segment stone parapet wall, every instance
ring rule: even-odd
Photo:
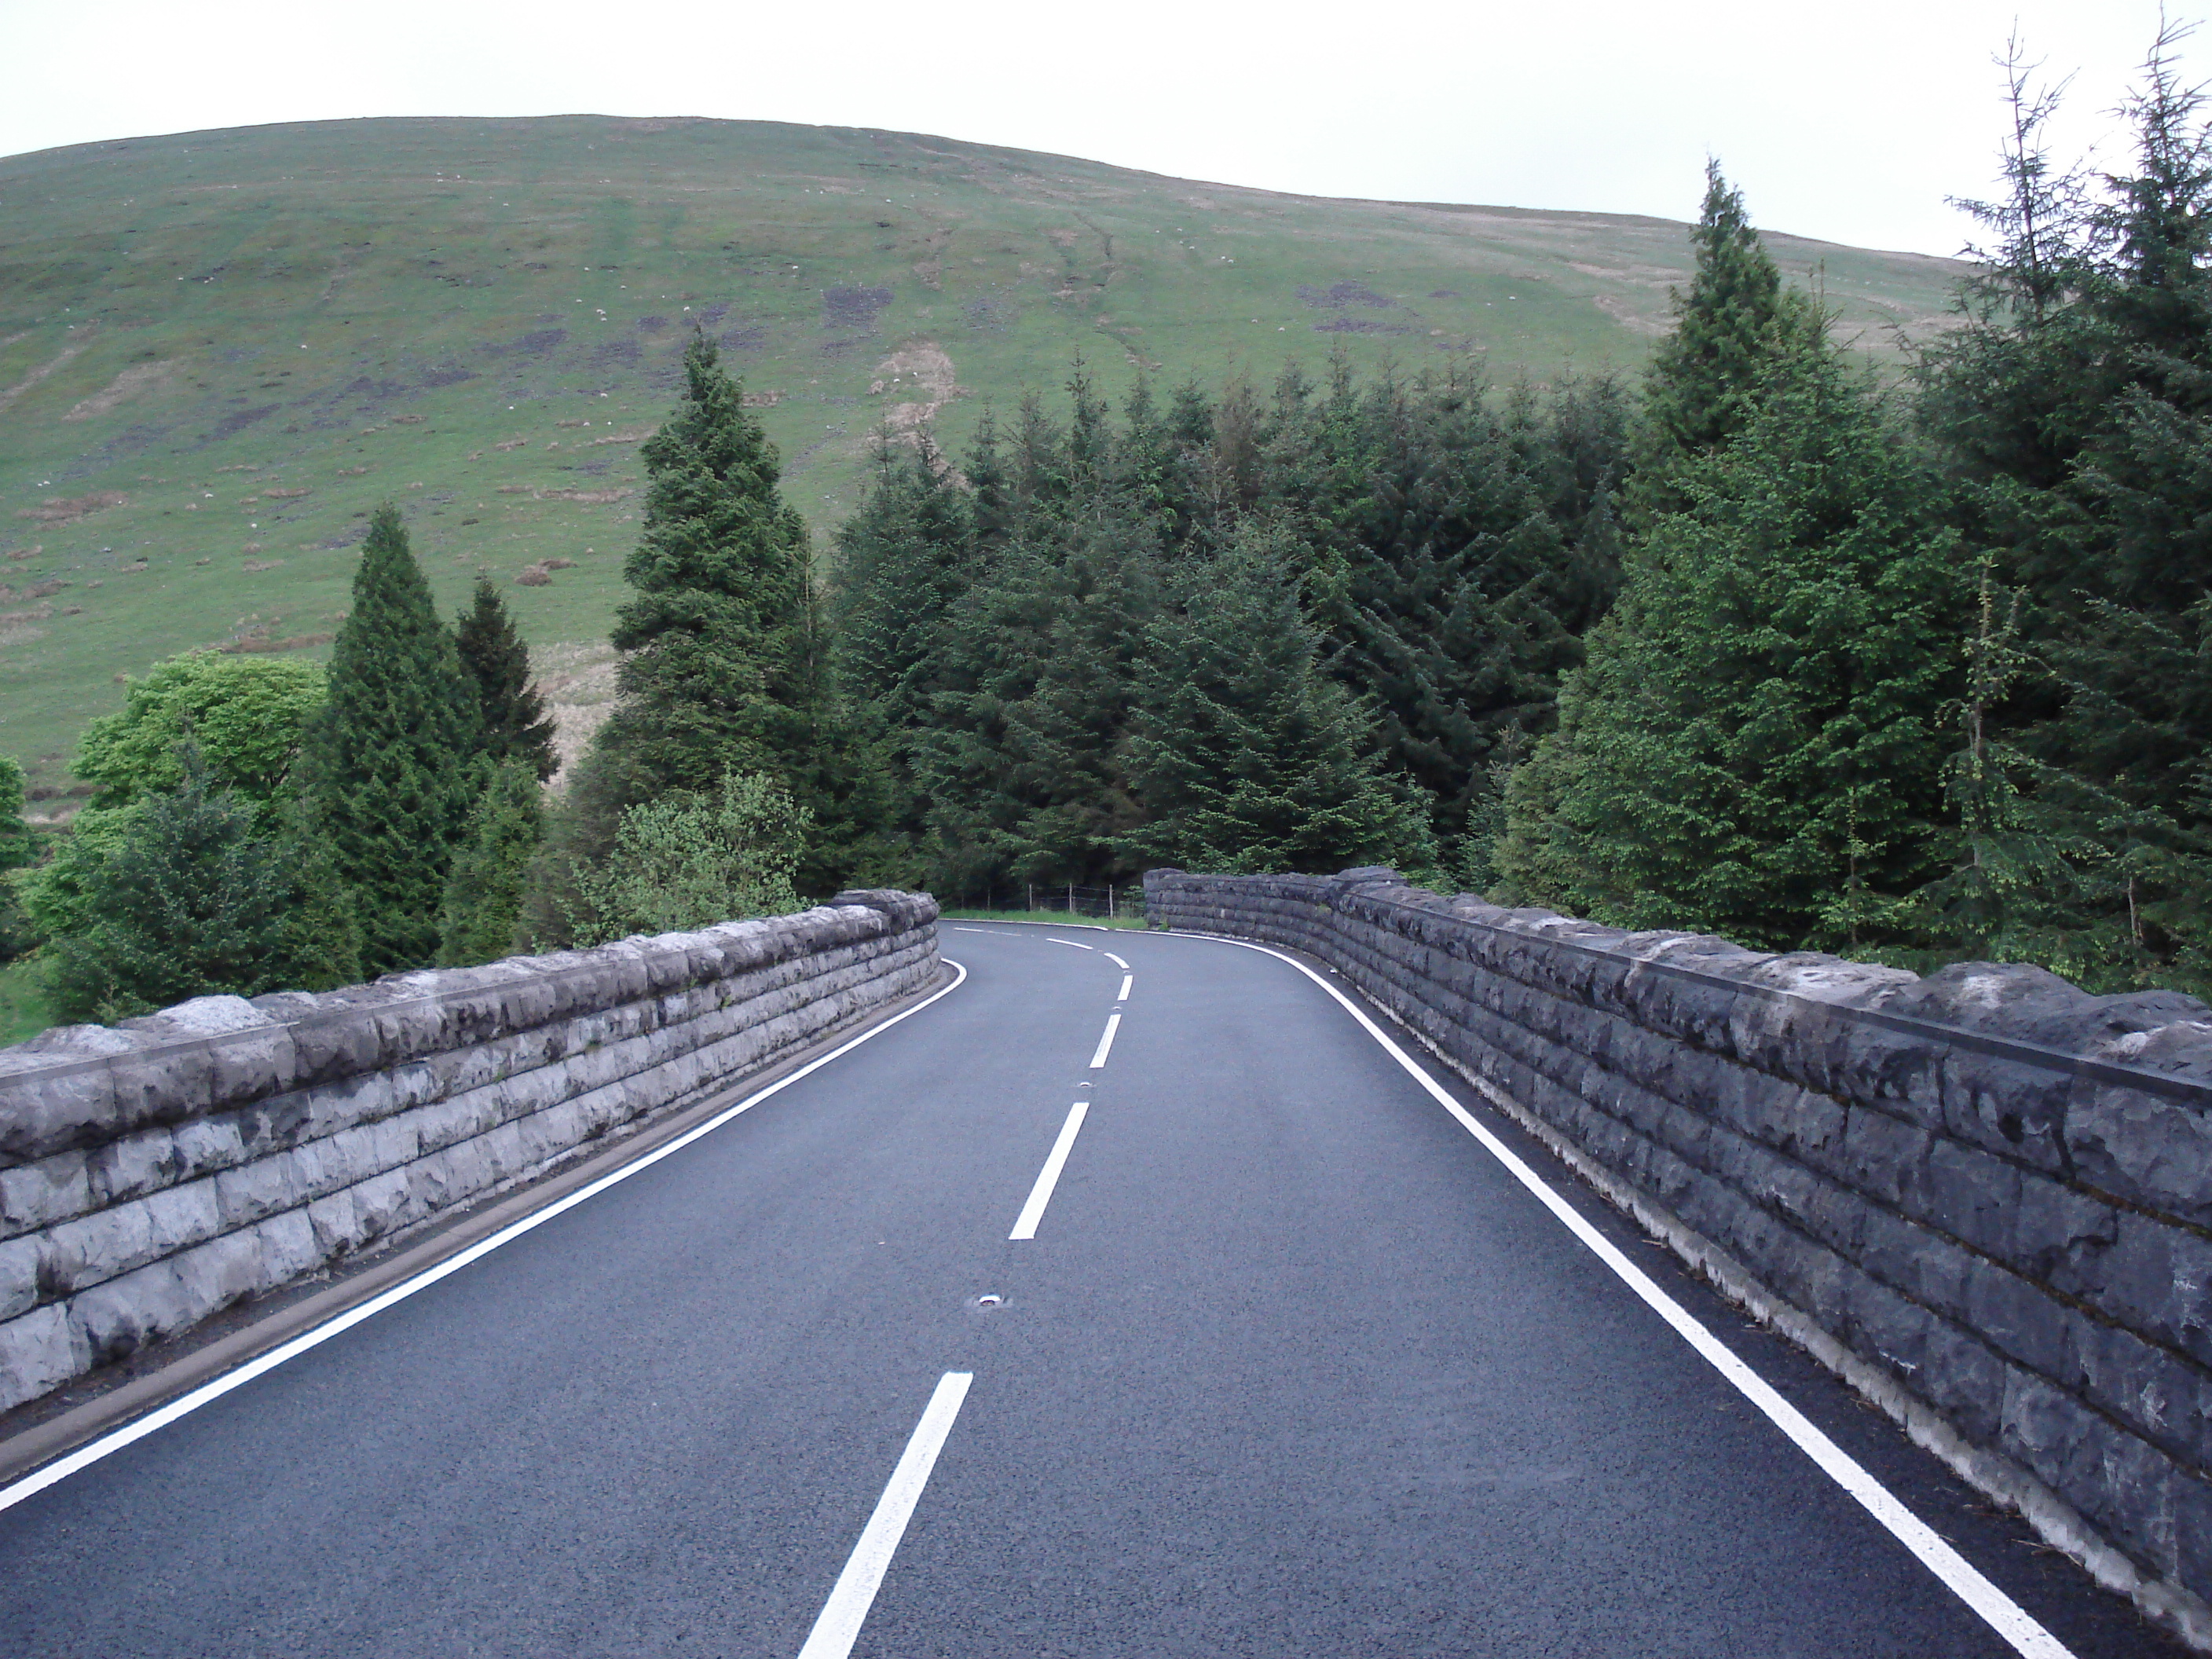
[[[273,1289],[541,1173],[622,1127],[704,1097],[731,1079],[938,978],[937,904],[927,896],[865,891],[800,914],[465,969],[409,973],[331,993],[202,998],[118,1027],[62,1027],[0,1053],[0,1410],[31,1400],[243,1298]]]
[[[1802,1340],[1979,1486],[2017,1505],[2040,1530],[2200,1646],[2212,1645],[2212,1010],[2177,993],[2094,997],[2039,969],[1974,963],[1920,977],[1815,954],[1759,954],[1710,937],[1621,930],[1413,889],[1387,870],[1329,877],[1215,878],[1153,871],[1145,884],[1153,923],[1294,947],[1334,968],[1717,1279]]]

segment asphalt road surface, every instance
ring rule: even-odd
[[[812,1659],[1046,1659],[1046,1656],[1562,1656],[1562,1659],[2141,1655],[2179,1650],[1971,1493],[1794,1349],[1748,1325],[1463,1088],[1446,1091],[1585,1220],[1948,1546],[2016,1620],[2008,1638],[1700,1353],[1315,981],[1285,960],[1218,941],[1124,933],[947,924],[965,983],[709,1134],[326,1341],[0,1512],[0,1652],[35,1656],[799,1656]]]

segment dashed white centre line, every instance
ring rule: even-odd
[[[991,931],[981,928],[955,926],[951,930],[956,931],[968,932],[973,933],[984,933]]]
[[[1133,975],[1124,974],[1117,997],[1117,1001],[1125,1001],[1129,997],[1133,981]]]
[[[1074,1103],[1008,1237],[1010,1241],[1033,1240],[1042,1215],[1054,1189],[1088,1110],[1086,1102]]]
[[[798,1659],[847,1659],[973,1381],[973,1373],[949,1372],[941,1378],[885,1489],[799,1654]]]
[[[1048,942],[1089,951],[1092,951],[1096,948],[1079,942],[1051,938],[1048,938]]]
[[[1131,964],[1113,952],[1109,951],[1102,953],[1117,966],[1126,971],[1129,970]]]
[[[1097,1069],[1104,1067],[1122,1015],[1119,1012],[1109,1014],[1102,1036],[1090,1064],[1090,1069]]]

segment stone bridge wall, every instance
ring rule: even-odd
[[[327,994],[202,998],[119,1027],[66,1026],[0,1052],[0,1410],[24,1402],[243,1298],[272,1289],[538,1175],[626,1124],[705,1097],[735,1077],[937,980],[937,904],[927,896],[866,891],[800,914],[467,969],[409,973]]]
[[[2203,1647],[2212,1643],[2212,1012],[2175,993],[2095,998],[2038,969],[1966,963],[1928,977],[1814,955],[1765,956],[1702,935],[1638,933],[1413,889],[1387,870],[1325,877],[1212,878],[1161,870],[1146,878],[1153,923],[1291,946],[1333,967],[1717,1281],[1802,1342],[1982,1488],[2018,1506],[2047,1537]]]

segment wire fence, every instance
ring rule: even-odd
[[[1133,884],[1095,888],[1070,884],[1047,885],[1030,884],[1025,888],[1026,908],[1033,912],[1052,912],[1112,920],[1144,920],[1146,915],[1144,890],[1140,884]]]

